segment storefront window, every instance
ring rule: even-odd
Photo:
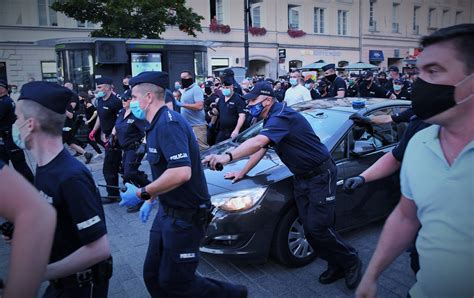
[[[196,81],[200,83],[204,82],[205,78],[207,75],[207,57],[206,52],[195,52],[194,55],[194,65]]]
[[[71,82],[81,90],[94,89],[93,69],[93,59],[91,50],[67,50],[58,52],[58,59],[57,63],[58,69],[58,81],[61,83],[67,82]]]

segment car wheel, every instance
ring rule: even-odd
[[[302,223],[298,215],[298,212],[296,208],[291,208],[290,211],[285,214],[280,221],[275,231],[272,246],[272,256],[280,263],[289,267],[300,267],[306,265],[312,261],[316,256],[315,252],[305,237]]]

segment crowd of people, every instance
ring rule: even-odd
[[[138,212],[142,222],[146,222],[155,206],[159,207],[151,229],[143,276],[148,291],[152,297],[248,297],[247,287],[200,276],[196,272],[199,261],[199,247],[212,215],[210,198],[202,165],[216,170],[235,160],[250,156],[248,162],[239,172],[227,173],[225,177],[237,183],[261,160],[269,148],[273,148],[293,175],[294,197],[307,239],[328,267],[319,277],[320,284],[330,284],[344,277],[348,289],[357,289],[356,297],[375,297],[378,278],[384,269],[416,239],[416,247],[412,253],[417,280],[409,294],[414,297],[451,296],[472,298],[473,259],[472,190],[474,95],[473,39],[474,24],[463,24],[439,30],[421,41],[424,49],[418,61],[419,77],[404,78],[397,67],[390,67],[389,75],[368,71],[356,76],[338,76],[334,63],[323,66],[321,77],[305,76],[298,70],[291,71],[287,80],[247,78],[239,83],[230,68],[220,77],[209,77],[200,85],[192,72],[184,69],[171,89],[167,72],[149,71],[123,78],[123,93],[118,94],[110,77],[98,77],[95,91],[75,91],[72,83],[29,82],[24,85],[16,102],[9,97],[7,83],[0,80],[0,188],[3,194],[0,201],[0,215],[14,223],[14,230],[3,237],[12,243],[12,268],[6,281],[5,297],[34,297],[41,280],[50,281],[43,297],[106,297],[113,268],[103,204],[118,202],[130,212]],[[316,99],[328,99],[349,96],[411,99],[414,106],[403,114],[384,118],[353,116],[352,121],[368,124],[407,121],[409,126],[399,145],[363,173],[344,182],[344,189],[350,193],[364,184],[391,174],[401,167],[401,201],[387,220],[374,256],[362,277],[363,265],[357,251],[334,230],[337,168],[329,151],[303,116],[290,107],[295,104]],[[259,134],[222,154],[200,155],[209,146],[236,136],[247,127],[263,118],[263,128]],[[88,145],[104,160],[102,168],[107,196],[101,197],[90,171],[80,160],[89,163],[95,156],[84,149]],[[34,176],[26,162],[23,149],[31,152],[37,164]],[[145,155],[151,170],[151,178],[139,169]],[[7,166],[10,162],[21,176]]]

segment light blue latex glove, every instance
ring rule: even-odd
[[[125,184],[126,190],[125,192],[120,192],[121,202],[120,200],[119,206],[124,206],[131,207],[135,206],[141,202],[143,201],[135,195],[138,188],[135,185],[128,183]]]
[[[155,205],[157,205],[157,201],[155,200],[153,200],[150,204],[148,201],[144,202],[144,203],[140,209],[139,214],[140,220],[141,218],[142,223],[146,223],[152,210]]]
[[[183,106],[183,103],[177,100],[175,100],[174,103],[176,106],[181,107]]]

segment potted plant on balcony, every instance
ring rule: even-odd
[[[252,35],[257,36],[261,36],[265,35],[267,31],[266,30],[264,27],[249,27],[249,31]]]
[[[228,33],[232,30],[231,29],[229,25],[219,24],[217,21],[216,17],[214,16],[211,21],[211,22],[209,26],[209,31],[212,32]]]
[[[295,38],[304,36],[307,33],[302,30],[292,29],[288,29],[288,31],[287,32],[290,37]]]

